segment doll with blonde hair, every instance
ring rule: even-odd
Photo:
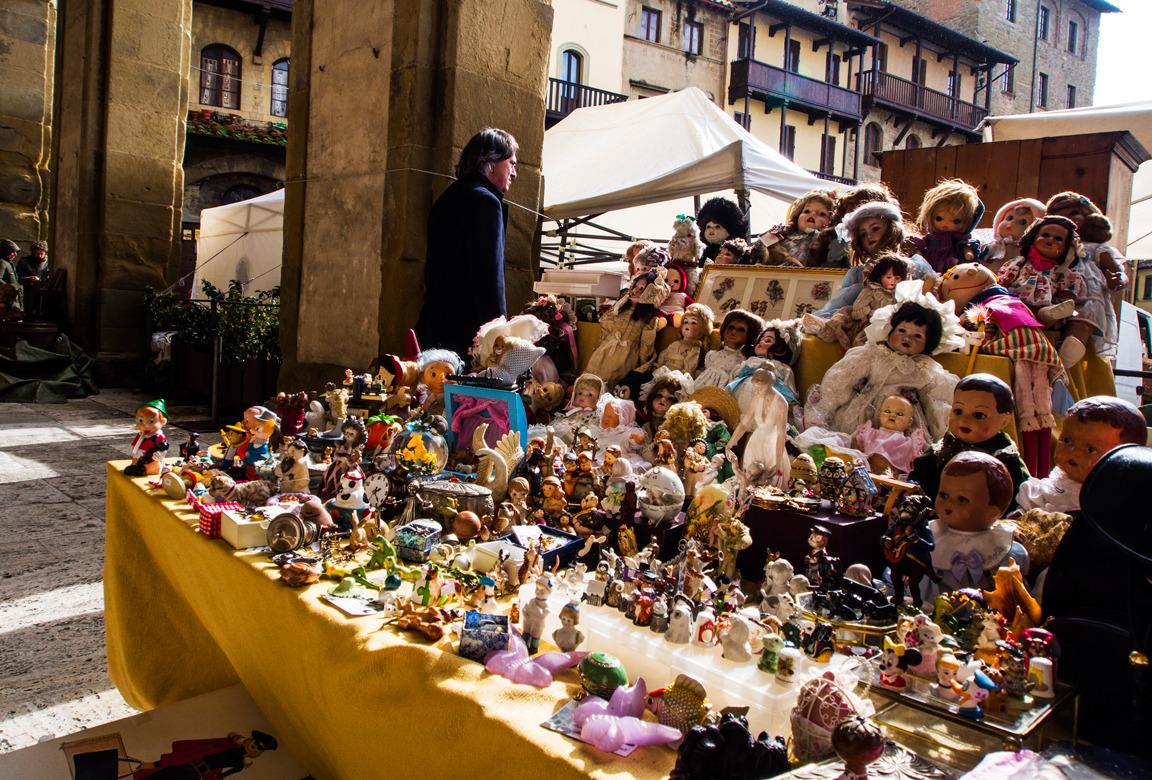
[[[913,244],[935,272],[940,273],[959,263],[976,261],[981,251],[981,246],[971,235],[984,212],[984,207],[975,188],[960,179],[949,179],[940,182],[925,193],[918,216],[918,223],[923,236],[911,239]]]
[[[813,250],[814,243],[822,230],[827,227],[836,204],[834,196],[827,190],[812,190],[798,198],[790,205],[785,223],[762,234],[759,240],[767,250],[767,265],[776,265],[803,267],[815,265]]]
[[[681,371],[693,374],[702,366],[704,354],[713,328],[714,316],[710,308],[700,303],[692,303],[685,309],[680,321],[680,338],[667,346],[657,356],[655,365],[664,366],[671,370]]]

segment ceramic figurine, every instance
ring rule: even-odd
[[[131,443],[131,464],[125,467],[124,473],[129,476],[151,476],[160,474],[164,467],[164,455],[169,446],[163,428],[167,421],[165,399],[158,399],[149,402],[139,408],[136,413],[135,425],[137,432]]]
[[[553,590],[554,584],[551,575],[543,574],[536,578],[535,589],[535,596],[525,606],[523,610],[523,635],[529,654],[535,654],[538,650],[546,619],[549,613],[548,600]]]
[[[669,626],[665,634],[665,640],[673,644],[687,644],[692,636],[692,611],[689,605],[683,601],[678,600],[672,608],[669,618]]]
[[[754,391],[751,401],[743,410],[740,422],[732,433],[727,448],[729,460],[735,460],[734,449],[746,434],[750,434],[743,451],[740,462],[745,472],[749,471],[754,463],[762,468],[764,483],[780,487],[786,485],[791,472],[790,460],[785,448],[788,411],[787,401],[775,388],[775,374],[767,368],[756,369],[750,381]]]
[[[961,687],[960,697],[957,702],[959,716],[979,721],[983,719],[984,715],[981,705],[987,698],[990,692],[997,689],[996,684],[985,674],[979,661],[970,661],[959,668],[957,675],[957,681]]]
[[[995,610],[1008,621],[1013,634],[1019,635],[1023,630],[1039,625],[1042,618],[1042,610],[1040,604],[1029,592],[1024,582],[1022,573],[1016,561],[1010,559],[1005,566],[1000,567],[993,576],[994,590],[983,592],[988,609]]]
[[[865,717],[856,715],[840,721],[833,730],[831,737],[832,748],[845,763],[844,772],[835,780],[865,780],[869,777],[868,766],[883,755],[886,745],[885,737],[879,726]]]
[[[553,632],[553,642],[564,652],[573,652],[585,639],[584,634],[576,628],[580,620],[580,608],[578,603],[570,602],[562,608],[559,617],[562,627]]]
[[[541,576],[544,568],[544,562],[541,553],[539,540],[534,540],[529,541],[524,553],[524,557],[520,564],[518,574],[518,581],[523,584]]]
[[[778,653],[775,675],[776,682],[787,684],[791,684],[795,682],[795,677],[799,670],[802,655],[799,650],[792,646],[785,645]]]
[[[751,631],[751,624],[747,618],[739,614],[731,615],[728,629],[722,633],[720,640],[722,648],[722,657],[728,660],[742,663],[751,660],[752,652],[750,643]]]
[[[784,647],[784,639],[779,635],[775,633],[768,633],[762,639],[762,651],[757,665],[760,670],[768,673],[775,674],[778,666],[779,655]]]
[[[943,639],[943,630],[925,614],[918,614],[913,620],[913,633],[914,643],[921,656],[921,661],[911,667],[914,672],[925,675],[930,675],[936,671],[936,663],[940,650],[940,644]]]
[[[308,444],[301,438],[296,438],[286,443],[284,452],[274,468],[274,474],[278,483],[278,492],[283,493],[307,493],[309,489],[309,470],[310,462]]]
[[[652,608],[651,621],[649,625],[650,630],[656,633],[663,633],[667,632],[669,625],[668,607],[667,602],[664,597],[658,597],[653,600]]]
[[[761,609],[766,612],[777,617],[782,622],[787,622],[800,612],[796,604],[794,596],[788,592],[777,595],[772,595],[765,597],[761,604]]]
[[[552,474],[543,478],[541,485],[541,498],[540,502],[545,518],[551,519],[557,518],[566,513],[568,505],[567,499],[564,493],[561,480]]]
[[[237,455],[240,461],[237,466],[243,465],[250,480],[256,477],[256,466],[262,463],[270,457],[269,440],[278,428],[280,420],[275,413],[263,406],[253,406],[244,411],[244,425],[248,433],[246,441],[238,448]]]
[[[931,685],[931,691],[937,697],[949,702],[956,702],[961,698],[962,688],[960,683],[957,679],[958,672],[963,664],[950,652],[944,652],[937,657],[935,670],[937,681]]]
[[[1008,698],[1007,707],[1017,709],[1026,709],[1032,706],[1034,702],[1030,692],[1034,686],[1033,681],[1029,679],[1028,670],[1028,660],[1020,648],[1002,640],[999,644],[999,668],[1003,677],[1002,687]]]
[[[770,596],[783,594],[788,592],[789,584],[794,574],[793,566],[788,560],[780,557],[778,552],[767,551],[763,572],[764,576],[764,582],[760,592],[762,599]],[[768,611],[762,606],[762,611]]]
[[[334,523],[341,531],[352,531],[359,526],[371,508],[365,500],[363,484],[364,477],[362,471],[357,467],[342,474],[334,497],[323,504],[332,517]]]
[[[179,447],[180,458],[187,462],[199,456],[200,450],[199,435],[195,430],[188,433],[187,442]]]
[[[324,499],[331,499],[335,494],[342,475],[351,468],[360,462],[360,458],[367,435],[363,422],[357,418],[348,417],[341,424],[341,441],[334,451],[331,464],[324,475],[319,496]]]
[[[831,624],[823,621],[818,621],[812,630],[804,637],[803,644],[804,653],[815,662],[824,663],[830,661],[835,651],[835,633]]]
[[[834,456],[828,456],[821,465],[818,472],[818,481],[821,497],[830,501],[835,502],[848,478],[848,471],[847,466],[841,458]]]
[[[1053,661],[1049,658],[1039,657],[1033,657],[1029,660],[1028,669],[1028,679],[1032,686],[1033,696],[1038,699],[1051,699],[1055,697],[1055,678]]]
[[[711,607],[704,607],[699,612],[694,623],[692,644],[707,646],[715,645],[718,639],[715,613]]]
[[[856,461],[845,483],[835,501],[838,513],[852,517],[869,517],[872,513],[872,503],[877,494],[878,490],[867,469],[861,461]]]
[[[211,498],[213,503],[236,501],[250,508],[261,506],[266,502],[271,495],[271,485],[263,480],[253,480],[245,482],[237,482],[227,475],[221,472],[215,472],[208,481],[208,494]]]
[[[904,644],[895,642],[887,635],[884,640],[884,650],[879,663],[879,684],[883,687],[895,690],[902,690],[908,686],[906,673],[910,666],[918,664],[921,660],[920,652],[914,648],[908,647]]]
[[[928,524],[933,511],[933,502],[927,495],[904,495],[892,511],[887,529],[881,539],[882,551],[890,567],[896,605],[903,605],[905,598],[905,576],[908,580],[908,588],[913,606],[919,608],[922,603],[920,583],[924,576],[935,577],[930,556],[936,544]]]
[[[585,591],[585,601],[591,606],[601,606],[604,602],[607,591],[611,583],[611,578],[607,563],[602,562],[597,565],[596,571],[592,579],[587,584]]]
[[[808,581],[813,588],[820,588],[824,581],[831,577],[838,567],[839,559],[830,555],[826,549],[831,534],[828,529],[820,525],[814,525],[810,530],[808,541],[810,552],[805,558],[806,574]]]
[[[792,495],[798,482],[808,491],[819,491],[819,472],[811,456],[806,453],[802,453],[792,460],[789,483],[789,491]]]
[[[677,729],[684,733],[704,721],[711,709],[705,689],[700,682],[685,674],[679,674],[671,685],[648,693],[646,705],[660,723]]]
[[[602,652],[591,652],[579,664],[578,669],[582,685],[587,692],[603,699],[610,699],[618,688],[627,685],[628,675],[621,661],[610,653]]]

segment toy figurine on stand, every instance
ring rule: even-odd
[[[334,451],[331,464],[324,474],[320,494],[321,499],[330,499],[335,495],[341,478],[345,472],[360,462],[361,451],[367,437],[363,422],[357,418],[350,417],[345,419],[341,425],[342,440]]]
[[[284,452],[274,468],[274,472],[277,482],[277,488],[280,493],[308,493],[310,477],[309,470],[310,462],[308,444],[301,438],[297,437],[286,444]]]
[[[935,577],[930,556],[936,544],[929,525],[933,510],[933,501],[925,495],[905,495],[894,508],[890,516],[889,525],[881,540],[883,554],[890,566],[895,602],[900,607],[904,602],[906,577],[913,606],[919,608],[922,604],[920,582],[924,576]]]
[[[749,405],[744,409],[740,420],[726,448],[729,460],[735,461],[735,448],[745,435],[749,434],[740,461],[744,471],[748,473],[754,463],[761,464],[764,483],[780,487],[786,485],[791,471],[789,458],[785,447],[788,412],[788,405],[785,399],[775,388],[775,374],[769,368],[756,369],[750,381],[754,389],[754,395]]]
[[[828,529],[820,525],[812,525],[808,539],[810,551],[805,558],[806,576],[811,586],[815,589],[820,588],[827,580],[831,580],[837,572],[839,565],[839,559],[830,555],[826,549],[831,535]]]
[[[884,641],[884,648],[879,665],[879,684],[883,687],[895,690],[904,690],[908,685],[906,674],[910,667],[919,664],[922,659],[919,651],[902,643],[894,642],[890,636],[885,636]]]
[[[160,474],[164,467],[164,454],[169,447],[163,428],[167,421],[165,399],[159,399],[147,402],[137,410],[135,423],[137,434],[132,440],[131,449],[132,463],[124,468],[124,473],[129,476],[151,476]]]

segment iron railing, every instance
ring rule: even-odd
[[[579,108],[626,102],[629,96],[555,78],[549,78],[546,99],[546,117],[553,122],[558,121]]]

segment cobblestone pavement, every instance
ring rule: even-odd
[[[127,458],[135,410],[146,397],[127,391],[108,390],[90,398],[59,405],[0,404],[0,752],[12,751],[46,738],[62,736],[135,713],[108,679],[104,633],[102,580],[104,549],[105,460]],[[171,422],[205,416],[202,410],[169,408]],[[185,436],[169,428],[173,451]]]

